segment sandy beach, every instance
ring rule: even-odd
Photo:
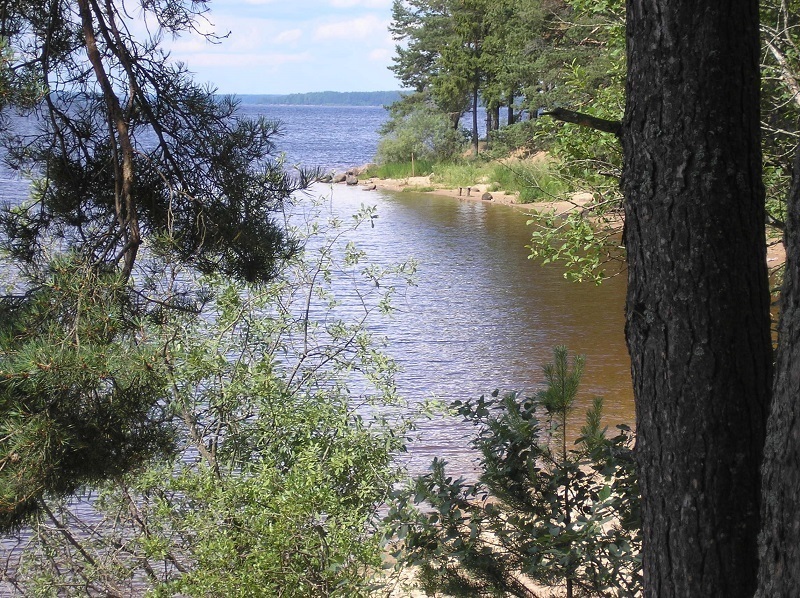
[[[489,184],[476,184],[470,187],[454,188],[439,187],[428,175],[399,179],[390,179],[370,178],[359,180],[359,184],[365,191],[380,189],[401,192],[416,192],[448,197],[461,201],[490,201],[497,204],[508,205],[532,213],[555,213],[555,215],[563,215],[575,210],[582,210],[592,199],[592,195],[586,192],[573,194],[567,199],[559,201],[547,201],[528,203],[519,203],[517,194],[500,190],[488,192]],[[772,238],[768,240],[766,261],[771,272],[785,262],[785,251],[781,238]],[[491,200],[483,199],[485,193],[491,194]]]
[[[592,200],[591,193],[575,193],[568,199],[560,201],[547,201],[531,203],[518,203],[518,194],[506,192],[502,190],[488,192],[489,184],[476,184],[469,187],[453,188],[441,187],[431,180],[431,176],[418,176],[401,179],[388,179],[370,178],[358,181],[365,190],[373,187],[393,191],[412,191],[448,197],[464,201],[489,201],[500,204],[513,206],[527,211],[544,213],[554,212],[558,215],[564,214],[572,210],[581,209]],[[491,196],[491,200],[482,199],[487,192]]]

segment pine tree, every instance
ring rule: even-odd
[[[389,515],[393,535],[400,540],[396,554],[402,565],[417,567],[422,588],[431,593],[441,591],[454,596],[510,595],[522,598],[536,597],[533,586],[564,587],[567,596],[634,596],[640,583],[638,489],[631,450],[632,440],[629,428],[621,425],[617,436],[608,439],[600,423],[602,399],[595,399],[573,448],[569,444],[577,432],[568,428],[583,371],[583,357],[569,359],[566,347],[556,347],[553,362],[543,367],[546,385],[534,398],[524,398],[512,393],[501,397],[499,391],[475,401],[455,402],[458,413],[477,427],[477,434],[471,445],[481,454],[479,480],[473,483],[447,475],[445,462],[435,459],[430,474],[416,478],[411,486],[400,493]]]
[[[296,247],[274,216],[292,193],[307,186],[314,173],[301,171],[291,177],[273,155],[279,125],[264,119],[248,120],[238,116],[234,99],[217,97],[213,89],[194,84],[184,65],[171,61],[159,46],[163,37],[196,30],[205,18],[207,3],[170,0],[133,7],[117,2],[24,0],[6,4],[0,16],[0,31],[7,44],[1,65],[4,110],[17,110],[35,124],[35,131],[12,129],[6,119],[1,136],[11,168],[34,176],[30,201],[5,207],[0,215],[0,246],[4,251],[4,281],[13,291],[0,299],[0,422],[0,470],[0,527],[11,527],[36,510],[44,496],[66,494],[85,483],[124,472],[151,456],[170,450],[172,442],[167,395],[158,357],[160,345],[146,333],[146,321],[159,318],[164,309],[197,310],[204,300],[190,279],[169,287],[161,286],[159,272],[177,262],[201,272],[215,272],[250,281],[268,281]],[[146,38],[133,36],[142,21],[148,25]]]

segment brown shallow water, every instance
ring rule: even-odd
[[[541,365],[551,359],[553,346],[562,344],[586,357],[586,369],[581,393],[571,421],[576,431],[594,395],[605,397],[605,422],[610,426],[634,421],[628,354],[623,340],[625,276],[616,277],[599,286],[567,282],[559,266],[543,266],[527,258],[530,231],[524,211],[506,206],[422,194],[372,191],[338,185],[320,190],[331,195],[330,204],[342,215],[355,210],[361,203],[378,206],[374,229],[361,229],[355,240],[378,262],[415,258],[419,266],[417,284],[396,300],[396,314],[375,329],[388,338],[388,352],[403,366],[397,380],[400,393],[412,402],[434,397],[447,401],[475,398],[496,388],[533,394],[542,385]],[[425,469],[433,456],[444,456],[458,473],[470,471],[475,457],[468,449],[470,429],[454,419],[443,417],[421,424],[419,438],[411,447],[411,469],[417,471]]]

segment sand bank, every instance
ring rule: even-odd
[[[492,203],[507,205],[532,213],[553,213],[563,215],[575,210],[581,210],[593,200],[590,193],[574,193],[567,199],[556,201],[546,201],[530,203],[519,203],[518,194],[506,192],[502,190],[488,191],[489,184],[476,184],[470,187],[454,188],[439,187],[429,176],[419,176],[400,179],[388,179],[370,178],[359,181],[359,186],[366,190],[379,189],[402,192],[416,192],[448,197],[462,201],[484,201],[484,194],[490,193]],[[767,264],[771,271],[785,262],[785,249],[780,239],[771,239],[767,245]]]

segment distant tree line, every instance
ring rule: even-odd
[[[385,106],[398,101],[401,97],[401,91],[348,92],[322,91],[305,93],[253,95],[247,94],[238,96],[244,103],[278,105],[302,105],[309,106],[314,105],[337,106]]]

